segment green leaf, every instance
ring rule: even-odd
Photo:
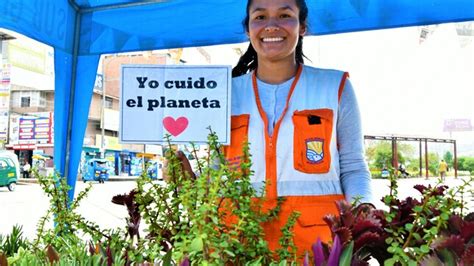
[[[394,253],[396,249],[394,246],[391,246],[387,248],[387,251],[390,253]]]
[[[388,239],[387,237],[385,241],[386,243],[387,244],[391,244],[393,242],[393,238],[392,237],[388,237]]]
[[[352,253],[353,253],[354,241],[351,241],[344,249],[341,254],[339,262],[339,266],[349,266],[351,265]]]
[[[437,235],[438,233],[438,229],[435,227],[434,227],[430,229],[430,233],[433,235]]]
[[[429,253],[430,249],[428,245],[421,245],[420,247],[420,251],[424,253]]]
[[[417,266],[417,262],[412,260],[411,260],[408,262],[408,266]]]
[[[420,240],[421,239],[421,235],[420,237],[419,233],[413,233],[413,238],[414,236],[415,240]]]
[[[413,210],[418,213],[422,212],[422,210],[423,210],[421,206],[418,205],[414,207]]]
[[[392,258],[388,259],[384,261],[384,266],[391,266],[395,265],[396,261],[397,263],[396,259]]]
[[[193,239],[190,245],[190,250],[192,251],[199,252],[203,250],[203,241],[201,237],[195,237],[197,238]]]
[[[420,221],[419,219],[420,225],[424,226],[425,224],[426,226],[427,221],[425,217],[420,217]]]
[[[226,249],[222,251],[226,252],[225,253],[232,257],[235,257],[235,254],[231,251]]]
[[[407,223],[405,226],[406,230],[410,231],[410,229],[411,231],[414,225],[410,223]]]
[[[442,218],[440,219],[446,220],[444,221],[449,220],[449,215],[446,213],[441,213],[440,217]]]
[[[209,255],[213,258],[218,259],[220,258],[220,255],[216,252],[213,252]]]

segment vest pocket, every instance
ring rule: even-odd
[[[299,211],[300,215],[297,220],[301,227],[308,227],[318,225],[323,225],[328,226],[323,219],[323,217],[329,214],[337,214],[337,211],[335,202],[326,203],[324,202],[319,202],[316,204],[305,206],[298,206],[294,208]]]
[[[250,114],[243,114],[241,115],[237,115],[231,116],[231,141],[230,145],[224,146],[224,152],[225,156],[228,161],[230,167],[238,168],[242,160],[244,143],[248,141],[248,131]]]
[[[315,109],[311,110],[295,111],[293,115],[294,131],[294,165],[295,169],[302,172],[311,174],[318,173],[326,173],[329,171],[331,162],[330,145],[332,133],[333,121],[333,111],[329,109]]]

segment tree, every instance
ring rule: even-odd
[[[407,158],[406,165],[406,169],[410,172],[414,173],[418,173],[419,171],[419,158]]]
[[[444,155],[443,157],[444,161],[449,165],[447,166],[452,167],[453,165],[453,156],[451,152],[449,151],[447,151]]]
[[[366,151],[367,162],[368,161],[371,168],[375,168],[382,169],[384,165],[388,166],[392,166],[392,148],[391,141],[379,141],[370,143]],[[413,156],[414,152],[414,148],[412,145],[404,143],[397,143],[398,155],[398,162],[405,165],[408,160]]]
[[[469,157],[459,157],[457,161],[457,169],[462,171],[467,170],[463,168],[464,161]]]
[[[440,160],[439,155],[436,153],[428,153],[428,161],[429,165],[428,168],[429,172],[433,175],[438,175],[439,162]]]
[[[473,171],[474,173],[474,157],[464,157],[462,161],[462,170],[468,171],[472,173]]]

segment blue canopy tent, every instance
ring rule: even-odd
[[[101,54],[170,48],[235,43],[247,41],[241,23],[245,13],[246,1],[242,0],[105,0],[0,0],[0,27],[17,32],[54,47],[55,51],[55,149],[54,156],[56,168],[72,188],[68,196],[73,197],[76,178],[97,68]],[[451,22],[469,21],[474,20],[474,0],[466,0],[307,0],[310,11],[309,22],[309,35],[319,35]]]

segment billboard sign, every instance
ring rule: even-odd
[[[470,119],[448,119],[444,121],[444,132],[467,131],[472,131],[473,129]]]
[[[21,144],[31,143],[44,144],[52,143],[54,138],[53,133],[52,117],[51,116],[42,116],[38,117],[32,116],[23,116],[19,117],[18,122],[18,143]]]
[[[42,46],[38,47],[29,46],[19,41],[11,41],[8,45],[8,55],[9,61],[13,66],[34,72],[41,74],[45,74],[46,66],[46,48]]]

